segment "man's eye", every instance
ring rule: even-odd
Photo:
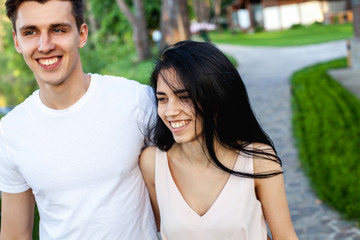
[[[23,35],[28,36],[36,34],[35,33],[35,31],[27,31],[23,33],[25,34]]]
[[[61,33],[66,32],[62,29],[59,29],[57,28],[52,31],[56,33]]]

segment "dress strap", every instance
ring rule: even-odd
[[[235,163],[234,170],[236,171],[248,173],[254,174],[253,160],[253,156],[248,154],[249,153],[241,152],[240,152],[238,156],[237,162]],[[246,149],[251,150],[252,150],[253,146],[253,144],[251,144],[247,146]]]
[[[167,159],[167,153],[163,151],[158,148],[156,148],[155,165],[155,179],[156,185],[161,184],[159,185],[163,184],[166,177]]]

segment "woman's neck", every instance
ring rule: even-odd
[[[212,165],[210,161],[211,158],[208,152],[208,150],[204,142],[196,141],[192,142],[179,144],[175,143],[173,147],[173,154],[177,156],[184,161],[186,161],[190,162],[190,164],[201,167]],[[226,148],[216,141],[214,144],[214,150],[217,157],[220,161],[225,159],[228,154],[234,153],[235,152]]]

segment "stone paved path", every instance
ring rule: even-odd
[[[300,167],[291,129],[291,112],[289,79],[293,72],[306,66],[336,58],[346,56],[346,45],[344,40],[329,43],[298,47],[283,47],[279,48],[235,46],[229,45],[219,45],[220,49],[234,56],[239,64],[238,69],[246,85],[252,106],[262,125],[274,142],[279,155],[284,162],[286,190],[290,209],[294,226],[299,238],[303,240],[360,240],[360,229],[355,227],[355,223],[343,220],[338,213],[319,201],[311,189],[307,180]]]

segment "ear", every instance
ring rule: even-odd
[[[22,51],[19,45],[17,35],[16,37],[16,33],[13,29],[12,32],[12,34],[14,42],[15,47],[17,52],[21,54],[22,52]]]
[[[80,28],[79,31],[79,48],[83,48],[87,42],[88,36],[88,28],[87,24],[83,23]]]

